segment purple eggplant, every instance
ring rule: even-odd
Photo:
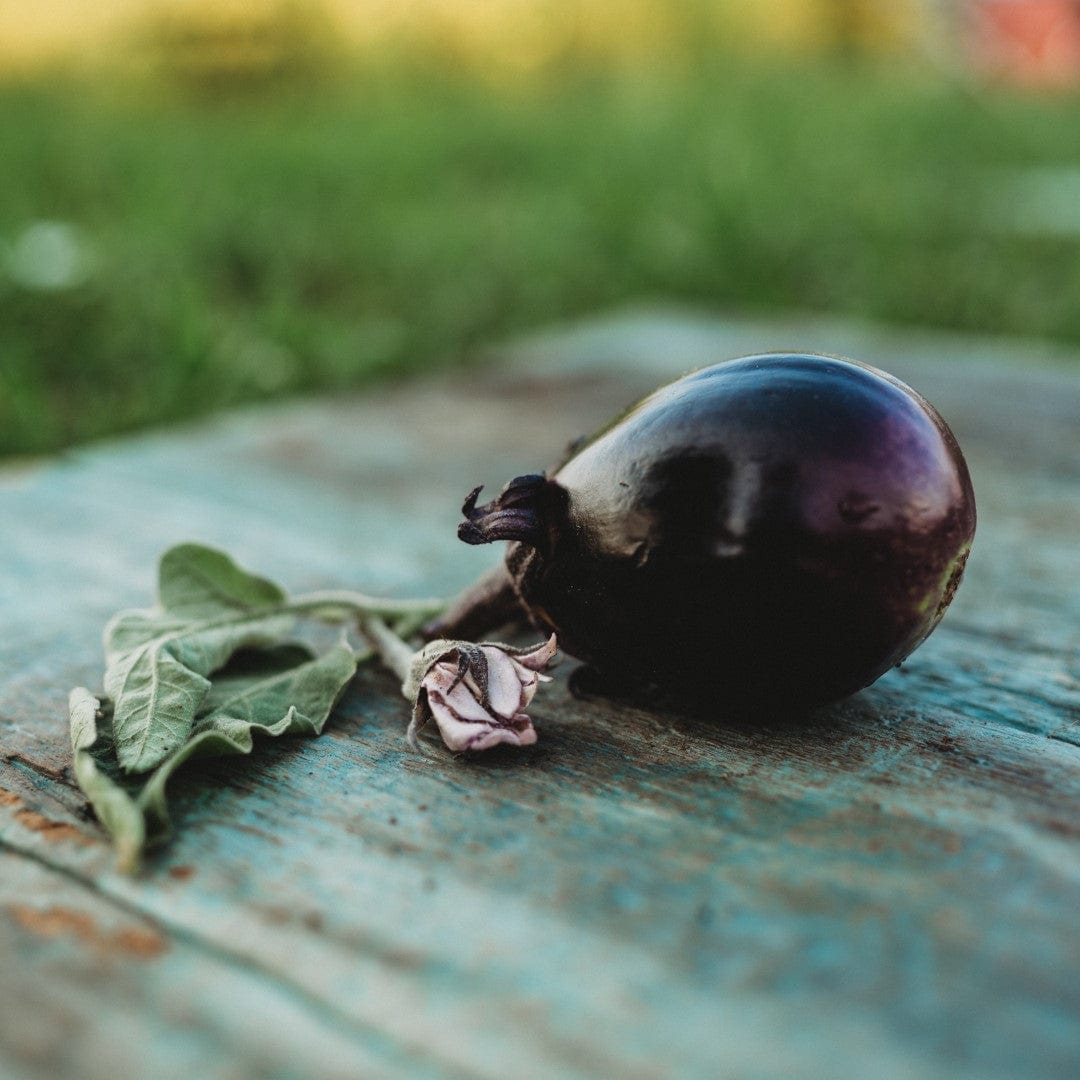
[[[595,684],[623,697],[707,704],[716,712],[733,715],[764,708],[798,710],[836,700],[867,686],[910,654],[938,624],[955,593],[972,543],[976,520],[973,490],[962,452],[944,420],[920,395],[892,376],[856,361],[814,354],[768,354],[728,361],[697,371],[654,392],[585,441],[554,474],[517,476],[493,501],[477,506],[478,488],[467,499],[458,536],[469,544],[509,541],[504,569],[456,603],[432,632],[447,636],[482,633],[517,608],[595,672]]]

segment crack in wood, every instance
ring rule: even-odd
[[[10,752],[3,755],[2,762],[8,764],[24,768],[73,790],[78,788],[70,778],[70,766],[51,766],[35,760],[21,752]]]

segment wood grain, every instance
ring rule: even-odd
[[[347,400],[256,410],[0,473],[0,962],[0,1074],[16,1076],[849,1077],[1063,1077],[1080,1074],[1080,628],[1080,363],[1031,347],[804,320],[763,323],[641,311],[512,345],[491,366]],[[863,693],[794,727],[767,717],[740,728],[569,697],[563,673],[534,709],[541,744],[476,762],[407,751],[404,707],[389,676],[363,671],[322,739],[263,746],[250,760],[196,764],[174,781],[178,834],[136,881],[120,876],[70,777],[64,701],[72,684],[100,685],[100,627],[117,607],[148,602],[159,551],[185,538],[215,543],[294,589],[349,585],[400,595],[455,591],[498,557],[453,541],[461,497],[477,482],[492,486],[557,459],[561,446],[659,382],[725,355],[805,347],[860,356],[908,380],[939,406],[966,447],[981,517],[968,575],[944,624],[906,664]]]

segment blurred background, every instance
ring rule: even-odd
[[[622,304],[660,301],[748,314],[798,308],[978,332],[1024,334],[1080,342],[1080,3],[1073,0],[343,0],[0,0],[0,455],[30,454],[256,399],[361,385],[366,379],[469,360],[506,335]]]

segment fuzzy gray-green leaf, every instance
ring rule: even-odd
[[[121,869],[130,872],[137,868],[140,853],[145,841],[145,820],[141,810],[130,796],[102,767],[94,753],[104,732],[99,732],[108,722],[102,711],[101,701],[84,688],[76,688],[69,696],[70,724],[75,779],[92,805],[99,820],[112,837]]]
[[[155,840],[168,833],[169,823],[165,791],[168,780],[181,764],[198,757],[251,753],[254,735],[319,734],[339,697],[354,674],[358,657],[344,642],[316,659],[309,659],[297,666],[271,666],[235,674],[225,672],[216,678],[190,739],[159,765],[140,794],[137,804],[145,814],[148,835]]]
[[[161,559],[159,593],[162,607],[154,610],[122,612],[108,624],[105,634],[106,667],[105,690],[114,703],[112,729],[118,759],[126,772],[145,772],[155,767],[179,747],[189,735],[210,685],[208,677],[242,647],[277,644],[289,631],[293,618],[281,615],[278,608],[286,597],[276,585],[241,570],[224,553],[187,543],[169,550]]]
[[[249,611],[280,605],[286,598],[282,589],[273,582],[241,570],[225,552],[193,543],[186,543],[172,547],[162,556],[159,566],[159,603],[164,610],[188,617],[201,617],[233,611]]]

